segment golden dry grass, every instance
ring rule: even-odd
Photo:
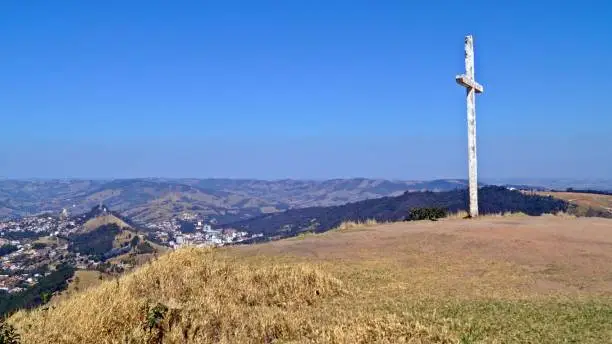
[[[187,343],[237,342],[260,343],[270,338],[299,336],[303,325],[298,321],[307,313],[312,312],[322,300],[339,296],[346,292],[340,281],[306,264],[287,264],[255,266],[243,264],[205,249],[188,248],[167,254],[154,263],[143,267],[137,272],[120,279],[105,282],[94,290],[86,291],[63,301],[52,309],[17,313],[11,320],[22,334],[23,343],[138,343],[156,342],[157,338],[163,337],[163,343]],[[158,303],[168,307],[163,320],[150,328],[147,317]]]
[[[461,210],[456,212],[450,213],[447,215],[446,219],[463,219],[468,217],[469,215],[469,213],[468,212],[464,210]]]
[[[41,237],[34,241],[34,243],[41,243],[47,245],[55,246],[60,245],[67,243],[67,240],[54,236],[55,237],[49,236],[43,236],[45,237]]]
[[[564,192],[538,192],[539,195],[550,196],[564,200],[577,206],[576,213],[581,216],[584,216],[589,208],[606,212],[612,215],[612,195],[606,195],[586,193]]]
[[[340,224],[337,228],[330,230],[333,232],[335,231],[344,232],[363,229],[374,226],[378,225],[379,223],[377,220],[373,219],[368,219],[365,221],[361,222],[349,221],[345,221]]]
[[[285,240],[301,240],[307,237],[314,236],[324,236],[338,232],[349,232],[354,231],[365,230],[370,227],[378,225],[382,223],[374,219],[368,219],[364,221],[345,221],[336,227],[332,229],[325,232],[320,233],[316,233],[309,230],[299,233],[296,237],[291,238]]]
[[[128,227],[126,228],[131,228],[127,223],[115,216],[111,214],[107,215],[104,215],[93,218],[87,221],[83,226],[86,231],[90,231],[95,229],[103,225],[112,224],[117,224],[121,228]]]
[[[130,231],[126,230],[121,230],[115,237],[113,241],[113,247],[116,248],[122,247],[126,245],[133,237],[136,234]]]
[[[70,282],[67,289],[57,295],[53,296],[51,300],[51,304],[56,304],[60,301],[68,298],[77,293],[82,292],[90,288],[95,287],[101,284],[104,279],[109,277],[107,275],[95,270],[76,270],[74,276]]]
[[[555,216],[534,218],[519,216],[444,221],[353,226],[324,235],[309,235],[300,240],[285,240],[258,245],[213,249],[184,249],[172,252],[122,278],[72,296],[49,309],[17,313],[10,320],[21,333],[25,343],[410,343],[609,343],[612,334],[612,221],[599,219],[575,219]],[[155,316],[155,311],[161,309],[164,317]]]

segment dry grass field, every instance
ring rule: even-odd
[[[132,228],[126,223],[117,217],[113,215],[101,215],[103,216],[98,216],[87,221],[83,226],[85,231],[90,231],[95,229],[103,225],[114,224],[118,225],[121,228]]]
[[[53,296],[50,302],[54,305],[61,301],[71,297],[73,295],[81,292],[93,287],[100,285],[104,279],[109,278],[109,276],[98,271],[88,270],[76,270],[74,276],[71,281],[68,285],[68,288],[59,294]]]
[[[349,225],[331,232],[256,245],[209,250],[201,249],[183,249],[169,253],[118,280],[105,281],[98,287],[77,293],[48,309],[17,313],[10,320],[22,335],[23,343],[507,343],[612,343],[612,220],[594,218],[499,216],[470,220],[452,219],[435,222]]]
[[[566,201],[579,207],[578,211],[586,213],[586,210],[590,208],[610,213],[612,216],[612,195],[606,195],[586,193],[564,192],[538,192],[539,195],[547,196],[549,195]]]

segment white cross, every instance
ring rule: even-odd
[[[469,213],[472,218],[478,216],[478,193],[477,170],[476,130],[475,94],[484,92],[483,87],[475,81],[474,66],[474,62],[473,39],[471,35],[465,36],[465,74],[456,76],[456,82],[466,88],[468,136],[468,154],[469,176]]]

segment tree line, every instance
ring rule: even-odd
[[[316,207],[288,210],[284,212],[265,215],[255,218],[230,224],[229,227],[246,231],[252,233],[262,233],[267,237],[274,236],[283,237],[295,235],[306,228],[315,232],[322,232],[336,227],[345,221],[364,221],[371,219],[384,222],[410,220],[410,210],[417,208],[438,208],[445,212],[457,212],[468,208],[469,197],[467,188],[444,192],[407,192],[399,196],[378,198],[331,207]],[[565,212],[568,208],[568,202],[548,196],[530,195],[498,186],[487,186],[479,189],[479,209],[481,214],[492,214],[510,212],[519,212],[535,216],[547,213]]]
[[[601,195],[612,195],[612,191],[595,190],[587,189],[575,189],[570,187],[565,190],[565,192],[578,193],[598,194]]]

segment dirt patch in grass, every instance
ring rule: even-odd
[[[459,278],[464,274],[473,275],[475,271],[487,270],[490,274],[497,271],[502,279],[504,275],[521,276],[521,284],[525,294],[547,293],[552,290],[534,288],[538,279],[546,279],[561,283],[565,286],[551,291],[562,294],[584,293],[596,295],[612,296],[612,263],[612,220],[547,216],[543,217],[523,217],[514,219],[510,222],[502,217],[486,217],[474,220],[460,220],[456,219],[434,222],[403,223],[387,224],[371,227],[366,231],[341,232],[325,236],[319,235],[307,236],[298,241],[281,241],[258,245],[241,247],[237,250],[246,256],[259,254],[297,257],[318,261],[342,261],[357,264],[381,264],[387,266],[393,265],[398,274],[418,268],[440,271],[451,269],[461,272],[460,276],[447,275],[447,280],[453,277]],[[483,285],[493,282],[489,276],[482,281]],[[552,265],[556,266],[555,272],[545,267]]]

